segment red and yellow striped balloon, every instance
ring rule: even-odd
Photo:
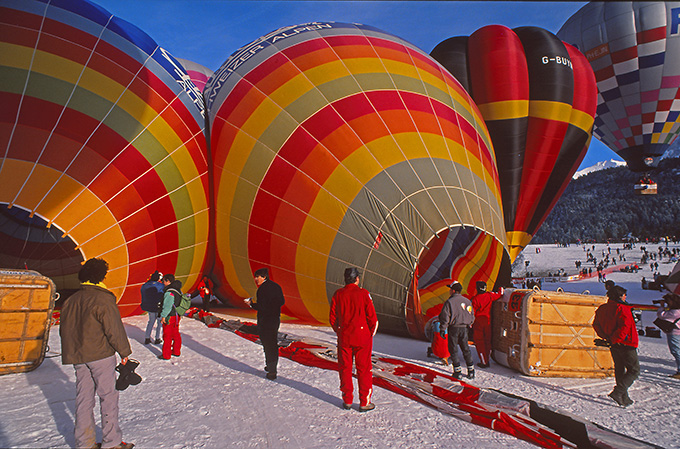
[[[251,272],[260,267],[269,267],[272,279],[282,285],[286,299],[285,313],[312,322],[327,322],[329,297],[343,284],[343,270],[354,265],[362,272],[362,285],[372,293],[383,331],[407,333],[405,319],[409,292],[422,257],[435,243],[460,230],[473,230],[481,244],[463,255],[461,246],[441,245],[438,263],[430,282],[448,279],[458,271],[471,280],[481,276],[493,283],[500,274],[509,278],[509,258],[507,254],[498,177],[490,139],[477,107],[457,81],[428,55],[399,38],[367,26],[328,22],[317,22],[277,30],[236,51],[214,75],[204,90],[210,122],[211,148],[214,160],[216,260],[215,273],[219,278],[220,293],[237,305],[255,291]],[[491,240],[498,245],[494,250],[485,249]]]
[[[0,266],[8,268],[30,268],[52,278],[63,293],[78,286],[77,274],[81,262],[94,256],[106,259],[111,267],[105,283],[117,295],[122,316],[139,313],[139,286],[155,269],[174,274],[191,286],[204,269],[208,231],[208,179],[202,98],[177,61],[143,32],[88,1],[53,2],[34,0],[10,0],[0,3],[0,209]]]

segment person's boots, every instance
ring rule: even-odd
[[[616,388],[614,388],[614,389],[608,396],[616,402],[619,406],[626,407],[627,405],[625,402],[623,398],[623,394]]]
[[[629,396],[627,390],[622,396],[625,406],[628,406],[633,404],[634,402]]]
[[[467,375],[468,379],[474,379],[475,377],[475,371],[474,366],[468,366],[467,369]]]
[[[462,370],[460,366],[455,366],[453,372],[453,377],[458,380],[462,380]]]

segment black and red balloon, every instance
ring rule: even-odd
[[[468,37],[454,37],[441,42],[430,54],[452,73],[470,93],[482,113],[492,140],[497,162],[510,255],[513,260],[530,241],[551,210],[585,155],[591,136],[596,106],[597,89],[593,72],[584,56],[575,48],[563,42],[549,31],[536,27],[523,27],[512,29],[499,25],[492,25],[481,28]]]

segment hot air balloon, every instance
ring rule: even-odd
[[[5,268],[30,268],[52,278],[62,292],[78,287],[77,274],[81,262],[94,256],[106,259],[111,267],[105,283],[117,296],[122,316],[139,313],[139,286],[155,269],[175,274],[190,288],[204,269],[208,231],[208,182],[204,114],[198,89],[189,81],[179,62],[141,30],[87,1],[47,2],[36,0],[4,0],[0,5],[0,196],[0,265]]]
[[[458,275],[463,280],[509,278],[509,265],[495,160],[486,128],[473,102],[457,81],[428,55],[399,38],[369,26],[330,22],[316,22],[279,29],[239,49],[216,71],[204,90],[209,118],[214,171],[216,252],[216,268],[222,295],[236,305],[254,294],[253,270],[269,266],[272,279],[282,285],[287,300],[283,313],[311,322],[327,323],[331,294],[343,284],[343,270],[349,266],[359,267],[363,286],[371,292],[379,317],[381,331],[421,336],[423,310],[417,292]]]
[[[583,52],[594,70],[599,91],[597,110],[593,134],[626,161],[630,169],[637,172],[647,172],[656,167],[661,157],[680,132],[680,59],[680,2],[595,2],[587,4],[568,19],[557,34],[561,39],[574,45]]]
[[[586,153],[590,139],[596,104],[596,88],[593,73],[583,55],[548,31],[537,27],[521,27],[513,30],[500,25],[491,25],[479,29],[468,37],[454,37],[441,42],[430,54],[452,73],[468,91],[479,107],[490,133],[497,161],[510,256],[513,261],[535,234],[566,187]]]
[[[182,65],[186,71],[187,74],[196,87],[202,92],[207,82],[212,75],[213,71],[202,65],[195,62],[184,59],[178,58],[177,59]]]

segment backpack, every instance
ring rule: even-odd
[[[173,306],[176,312],[179,316],[183,316],[191,306],[191,298],[189,294],[179,292],[173,289],[174,294],[175,298]],[[178,296],[179,298],[179,303],[178,300]]]

